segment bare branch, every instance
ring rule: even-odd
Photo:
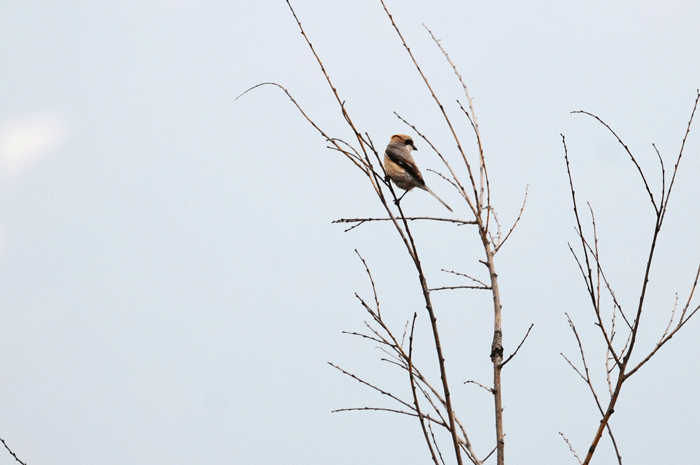
[[[690,305],[695,291],[697,287],[700,276],[700,265],[695,277],[693,284],[691,287],[688,298],[680,317],[680,321],[686,321],[691,317],[689,316],[686,320],[685,317],[686,313]]]
[[[447,273],[449,273],[454,274],[460,276],[465,277],[475,282],[476,282],[485,287],[488,287],[488,285],[481,281],[466,274],[450,270],[442,269],[440,270]]]
[[[487,211],[487,220],[492,215],[496,223],[497,227],[497,233],[496,235],[497,239],[494,239],[490,229],[487,230],[490,238],[491,243],[496,251],[497,246],[501,241],[502,231],[500,222],[499,222],[497,214],[495,210],[490,207]]]
[[[17,456],[9,447],[6,443],[4,439],[0,438],[0,442],[2,442],[7,451],[10,453],[17,462],[23,465],[26,465],[26,463],[20,460]]]
[[[326,362],[331,366],[335,368],[344,374],[367,386],[383,395],[387,396],[408,408],[413,410],[413,406],[387,391],[384,390],[366,381],[334,364],[330,362]]]
[[[487,286],[486,287],[482,286],[472,286],[464,285],[462,286],[448,286],[444,287],[432,288],[428,289],[432,292],[432,291],[436,291],[451,290],[462,289],[466,289],[487,290],[491,290],[491,287]]]
[[[484,192],[484,184],[486,184],[487,195],[486,208],[490,208],[490,192],[488,176],[485,163],[483,146],[480,134],[477,117],[473,106],[473,102],[470,96],[466,85],[461,75],[438,39],[434,35],[430,29],[424,24],[423,24],[433,40],[439,48],[452,68],[463,88],[470,107],[471,113],[464,111],[472,125],[477,141],[479,151],[480,171],[480,195],[476,198],[476,186],[471,173],[471,169],[464,155],[464,160],[467,165],[470,177],[475,189],[475,198],[480,206],[484,206],[483,194]],[[487,217],[486,229],[488,229],[488,219]],[[461,103],[457,102],[462,107]]]
[[[653,148],[654,148],[660,163],[661,172],[662,180],[662,184],[660,204],[663,205],[665,204],[666,189],[665,185],[666,183],[665,172],[665,168],[664,164],[663,159],[656,145],[652,143]]]
[[[579,464],[581,464],[583,463],[577,454],[570,442],[564,435],[562,432],[559,432],[563,439],[567,444],[569,446],[570,450],[576,459],[578,460]]]
[[[577,224],[579,235],[581,238],[585,257],[587,273],[584,273],[580,263],[579,264],[587,284],[594,308],[596,308],[595,296],[593,292],[594,285],[593,287],[592,273],[588,255],[585,245],[583,242],[583,232],[578,211],[575,193],[568,156],[568,150],[566,145],[565,136],[561,134],[567,171],[572,199],[574,212]]]
[[[659,342],[663,341],[663,340],[667,335],[670,328],[674,320],[677,307],[678,303],[678,294],[676,293],[673,307],[670,318],[668,324],[660,338]]]
[[[589,285],[588,278],[581,262],[572,247],[570,243],[567,243],[569,249],[574,257],[576,261],[583,278],[585,283],[586,283],[589,296],[592,292],[593,294],[593,290]],[[576,231],[577,233],[578,235],[578,231]]]
[[[505,237],[495,248],[494,253],[498,252],[503,245],[511,235],[521,218],[525,207],[529,189],[529,185],[527,185],[525,194],[522,206],[518,215],[513,225],[508,232]]]
[[[619,310],[621,315],[631,331],[633,329],[616,298],[615,294],[610,285],[606,277],[601,264],[599,254],[597,243],[597,231],[593,211],[589,204],[592,220],[595,245],[595,249],[592,248],[586,239],[581,236],[582,241],[585,248],[584,252],[590,252],[593,257],[596,267],[597,285],[593,296],[594,310],[597,320],[596,324],[602,333],[607,345],[607,350],[615,362],[619,369],[622,365],[621,357],[614,348],[613,343],[615,318],[614,320],[615,308]],[[611,335],[609,336],[602,319],[602,315],[600,305],[601,300],[600,291],[600,282],[601,276],[613,300],[614,306],[612,324]],[[591,276],[589,281],[592,283],[592,276]],[[620,353],[624,355],[624,350]],[[593,294],[593,290],[589,290]]]
[[[382,411],[386,412],[393,413],[415,417],[419,417],[416,413],[412,412],[408,412],[401,410],[394,409],[381,407],[352,407],[350,408],[344,408],[332,410],[331,413],[349,412],[356,411]],[[434,419],[430,419],[431,421],[435,421]]]
[[[674,185],[676,176],[684,150],[686,142],[694,117],[700,98],[700,90],[696,90],[697,94],[694,105],[686,130],[677,159],[675,164],[673,173],[672,178],[668,190],[666,194],[666,202],[664,203],[662,211],[660,217],[661,222],[665,216],[666,210],[671,192]]]
[[[647,356],[625,375],[627,379],[631,376],[652,358],[654,354],[678,332],[700,309],[700,305],[693,309],[689,315],[685,318],[686,312],[689,307],[694,292],[697,286],[700,275],[700,267],[699,267],[686,304],[683,310],[679,321],[674,329],[668,334],[665,333],[656,345]]]
[[[641,168],[636,159],[627,146],[615,132],[612,128],[599,117],[587,111],[580,110],[578,111],[573,111],[574,114],[578,113],[587,115],[592,117],[605,126],[623,147],[627,153],[630,157],[633,163],[637,169],[642,180],[644,184],[646,190],[650,198],[652,204],[657,214],[659,214],[660,210],[656,203],[653,193],[652,193],[642,169]]]
[[[488,392],[492,394],[493,394],[493,389],[486,386],[476,381],[472,380],[468,380],[463,383],[465,384],[473,384],[478,386],[482,388]]]
[[[407,221],[414,221],[423,220],[445,222],[455,223],[459,225],[472,225],[477,223],[472,220],[464,220],[434,217],[421,216],[419,217],[409,217],[401,218]],[[332,224],[349,223],[360,223],[345,231],[347,232],[365,222],[386,221],[393,221],[393,218],[349,218],[351,219],[342,218],[337,220],[332,221]]]
[[[344,334],[359,337],[361,338],[370,340],[379,344],[385,344],[385,341],[376,338],[365,334],[351,331],[343,331],[340,333]]]
[[[439,465],[437,457],[425,422],[421,412],[417,394],[416,383],[414,375],[412,358],[413,348],[413,339],[415,326],[415,322],[418,314],[414,312],[409,339],[409,351],[407,361],[407,367],[414,404],[414,409],[418,416],[421,427],[424,434],[425,441],[435,465]]]
[[[587,364],[583,347],[579,336],[575,326],[567,312],[565,313],[569,324],[576,338],[578,345],[584,369],[585,376],[562,354],[567,361],[581,377],[588,386],[601,415],[605,416],[605,415],[592,382]]]
[[[618,465],[622,465],[622,458],[618,448],[617,443],[614,436],[609,422],[607,422],[606,425],[608,432],[610,438],[618,460]]]
[[[459,188],[455,182],[456,181],[451,180],[441,173],[435,170],[429,168],[425,170],[428,172],[431,172],[437,175],[450,184],[459,192]]]
[[[404,326],[404,328],[401,341],[400,348],[403,349],[407,332],[409,321],[406,321],[406,323]]]
[[[344,102],[340,97],[338,92],[332,82],[320,58],[316,52],[311,42],[305,32],[300,21],[297,16],[289,0],[286,1],[299,28],[301,33],[312,52],[316,60],[319,65],[324,76],[332,91],[341,110],[341,112],[345,120],[352,129],[357,138],[361,143],[361,134],[355,127],[346,111]]]
[[[584,238],[584,242],[587,248],[593,255],[598,273],[599,273],[602,278],[605,285],[611,297],[613,302],[614,308],[618,309],[624,320],[630,330],[632,329],[632,325],[627,318],[623,311],[621,306],[617,300],[616,295],[609,282],[605,274],[599,258],[599,253],[597,249],[597,235],[596,238],[596,250],[592,249],[586,240]],[[602,321],[599,321],[599,324],[602,324]],[[594,224],[594,230],[595,228],[595,222]],[[600,298],[599,294],[597,298]]]
[[[495,446],[489,454],[488,454],[484,460],[484,462],[490,457],[491,457],[496,450],[497,450],[497,445],[496,448]]]
[[[579,266],[588,290],[592,305],[599,321],[599,326],[609,349],[620,367],[622,362],[621,362],[603,325],[600,313],[600,302],[596,297],[596,293],[589,255],[590,247],[587,243],[584,236],[577,205],[575,191],[572,178],[568,156],[568,150],[566,145],[565,136],[561,135],[564,148],[564,153],[568,178],[569,178],[570,189],[577,226],[577,232],[580,238],[586,264],[586,268],[585,272],[581,263],[570,245],[568,245]]]
[[[531,329],[535,326],[532,323],[526,334],[516,349],[506,360],[501,363],[501,368],[505,366],[518,352],[530,333]]]
[[[432,429],[431,423],[427,423],[428,427],[431,436],[432,442],[442,465],[445,465],[445,462],[435,437],[434,433]]]
[[[327,141],[332,143],[335,147],[335,149],[342,153],[364,172],[369,173],[371,169],[365,162],[356,158],[353,153],[351,153],[344,149],[342,147],[334,138],[332,138],[311,119],[286,88],[279,84],[274,82],[263,82],[248,89],[237,97],[236,100],[251,91],[262,86],[269,85],[277,87],[284,91],[285,93],[297,108],[302,115]]]
[[[375,301],[377,316],[381,315],[379,302],[375,284],[372,275],[368,266],[364,258],[362,257],[357,249],[354,250],[362,262],[363,264],[371,284],[372,289]]]

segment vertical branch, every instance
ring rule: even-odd
[[[407,361],[407,369],[409,376],[410,384],[416,413],[418,417],[425,440],[434,464],[439,465],[432,441],[428,431],[424,417],[420,409],[417,392],[415,376],[413,366],[413,360],[412,356],[413,352],[413,341],[414,331],[417,314],[414,312],[409,339],[409,349]]]
[[[668,202],[668,197],[670,196],[675,180],[676,176],[684,150],[687,138],[697,109],[698,103],[700,100],[700,90],[696,90],[696,94],[697,93],[694,105],[686,130],[677,159],[675,165],[673,173],[666,196],[666,202],[663,203],[661,217],[662,221],[665,216],[667,206]],[[663,164],[662,167],[663,170]]]
[[[480,172],[479,193],[478,202],[480,206],[484,207],[484,186],[486,186],[486,211],[490,212],[491,203],[490,202],[490,189],[487,170],[486,169],[483,146],[478,123],[472,99],[470,95],[467,87],[461,75],[438,39],[433,34],[431,30],[424,24],[423,25],[439,48],[452,68],[459,81],[462,86],[469,105],[470,113],[464,109],[459,101],[457,102],[469,120],[475,135],[479,152]],[[486,223],[488,229],[489,218],[487,215]],[[465,156],[464,161],[468,164]]]
[[[482,241],[486,250],[487,256],[487,267],[490,275],[494,310],[494,331],[490,356],[493,366],[493,374],[494,378],[492,392],[494,396],[495,421],[497,445],[497,465],[504,465],[505,439],[505,435],[503,427],[503,416],[502,393],[501,376],[503,365],[503,353],[502,330],[501,311],[502,309],[498,281],[498,276],[495,270],[494,257],[494,253],[490,250],[486,236],[482,232]]]
[[[493,365],[493,387],[491,391],[494,397],[494,414],[495,414],[497,465],[504,465],[505,437],[503,426],[503,413],[501,375],[504,364],[503,359],[502,308],[494,257],[498,249],[498,245],[493,239],[489,230],[491,213],[495,214],[490,203],[490,191],[488,173],[486,167],[482,142],[477,119],[472,100],[461,75],[440,42],[426,26],[433,40],[438,46],[457,76],[465,92],[469,105],[470,111],[466,111],[460,103],[459,105],[469,120],[476,136],[479,153],[480,173],[479,188],[472,173],[471,166],[459,143],[453,129],[453,134],[464,162],[468,171],[474,194],[475,207],[472,207],[484,250],[486,260],[481,262],[487,267],[491,283],[490,288],[492,293],[494,313],[494,326],[490,357]],[[449,127],[452,131],[452,125],[439,100],[428,83],[427,79],[419,69],[422,78],[443,113]],[[410,50],[404,40],[404,45],[415,62]],[[484,188],[486,188],[486,206],[484,202]],[[486,219],[481,214],[486,209]],[[500,243],[500,227],[497,241]]]
[[[586,246],[577,205],[574,186],[568,157],[568,150],[566,144],[565,136],[561,134],[564,151],[567,173],[569,181],[571,195],[573,204],[573,208],[577,226],[577,230],[582,242],[582,247],[585,255],[586,269],[584,276],[594,308],[598,307],[595,297],[594,290],[591,267],[589,259],[588,250]]]

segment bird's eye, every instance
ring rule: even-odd
[[[406,145],[411,145],[412,147],[413,143],[413,140],[411,139],[407,139],[405,142]]]

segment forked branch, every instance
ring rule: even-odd
[[[602,404],[593,386],[588,366],[586,362],[583,345],[574,325],[567,313],[567,318],[577,341],[583,364],[583,371],[579,370],[570,360],[564,357],[570,365],[589,387],[602,418],[584,461],[579,461],[584,465],[589,465],[603,433],[607,429],[619,463],[623,462],[610,426],[610,419],[620,395],[624,383],[655,355],[700,309],[700,305],[693,305],[692,301],[700,276],[700,266],[678,320],[673,326],[678,302],[676,297],[669,323],[655,346],[637,365],[630,368],[630,362],[635,349],[646,301],[649,279],[655,252],[680,163],[700,97],[700,91],[698,91],[668,188],[666,188],[666,178],[663,158],[654,144],[654,149],[660,162],[661,178],[661,193],[657,196],[652,192],[645,174],[637,160],[628,147],[609,125],[596,115],[585,111],[573,112],[589,115],[602,124],[618,141],[630,158],[643,182],[646,192],[655,211],[655,219],[636,310],[633,319],[627,318],[603,270],[600,257],[595,219],[590,207],[593,230],[593,243],[586,239],[580,219],[565,139],[562,134],[565,161],[576,223],[576,230],[581,242],[581,252],[585,258],[581,261],[571,247],[586,285],[596,319],[596,325],[605,339],[606,347],[605,371],[610,395],[606,407]],[[624,347],[619,351],[615,350],[612,343],[615,336],[615,317],[618,311],[623,318],[628,332]],[[602,317],[601,290],[601,281],[605,286],[609,293],[613,306],[610,331],[607,330]],[[608,364],[611,357],[615,360],[615,366],[611,369]],[[617,373],[614,381],[610,377],[616,367]]]

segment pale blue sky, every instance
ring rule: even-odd
[[[308,113],[332,135],[349,138],[331,94],[284,1],[125,0],[112,2],[30,1],[0,3],[0,434],[27,464],[301,464],[428,463],[419,427],[412,420],[381,413],[330,413],[339,407],[393,405],[327,366],[330,360],[386,387],[405,390],[404,377],[378,361],[381,352],[340,332],[360,329],[365,318],[353,294],[371,295],[356,247],[373,270],[385,313],[399,327],[416,310],[425,364],[433,361],[413,269],[394,231],[387,225],[367,224],[346,234],[332,219],[378,215],[382,212],[367,181],[308,125],[281,91],[265,86],[235,101],[240,92],[259,82],[274,81],[286,86]],[[589,393],[559,354],[578,355],[563,312],[571,314],[590,348],[591,366],[603,360],[584,288],[566,243],[576,241],[560,136],[566,133],[578,194],[595,208],[607,271],[624,306],[635,304],[652,217],[641,183],[618,144],[593,119],[569,113],[583,108],[603,117],[636,152],[654,187],[660,187],[654,142],[670,164],[678,150],[700,81],[700,4],[691,1],[463,2],[388,2],[407,40],[463,133],[469,128],[455,107],[462,90],[421,24],[428,25],[447,48],[473,95],[485,145],[494,203],[504,225],[515,219],[527,184],[530,192],[522,222],[498,257],[503,297],[506,353],[513,350],[531,323],[536,325],[527,343],[503,373],[507,463],[576,463],[558,433],[563,431],[583,454],[599,421]],[[394,132],[411,132],[392,113],[397,110],[455,157],[440,116],[377,0],[317,2],[299,0],[293,4],[356,124],[382,148]],[[694,320],[629,383],[612,421],[626,463],[688,463],[698,456],[700,368],[699,325]],[[487,295],[456,292],[435,296],[457,408],[482,457],[493,447],[491,397],[463,380],[489,381],[490,308]],[[684,299],[700,259],[698,190],[700,170],[700,125],[691,134],[651,280],[653,308],[641,337],[642,352],[652,348],[666,324],[676,291]],[[429,280],[437,285],[453,282],[439,268],[482,274],[473,230],[442,225],[415,225]],[[430,186],[464,219],[469,213],[448,185],[425,169],[441,167],[424,142],[415,156]],[[444,214],[442,207],[424,192],[411,192],[402,203],[409,214]],[[598,462],[614,461],[605,440]],[[0,465],[14,462],[0,450]]]

